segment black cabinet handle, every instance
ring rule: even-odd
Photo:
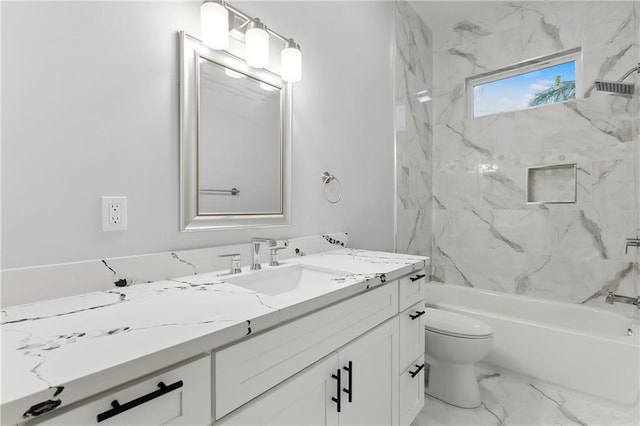
[[[120,404],[117,400],[112,400],[111,405],[113,408],[97,415],[97,422],[101,422],[126,411],[166,394],[183,386],[183,381],[181,380],[168,386],[161,382],[158,383],[158,389],[124,404]]]
[[[352,401],[352,382],[353,370],[352,361],[349,361],[348,366],[349,367],[343,367],[343,369],[349,373],[348,380],[348,389],[346,388],[343,389],[344,392],[347,393],[348,397],[348,402],[351,403]]]
[[[414,277],[410,277],[410,280],[413,282],[425,277],[427,275],[423,274],[419,274],[421,275],[417,275]]]
[[[409,315],[412,321],[413,320],[414,320],[425,314],[426,311],[416,311],[416,314],[412,315],[412,314]]]
[[[409,371],[411,378],[414,378],[423,368],[424,370],[425,365],[424,363],[420,365],[416,365],[414,366],[418,367],[416,371],[413,372]]]
[[[341,411],[341,370],[337,368],[336,374],[332,374],[332,378],[336,380],[337,382],[337,397],[332,397],[331,400],[337,404],[337,412],[340,413]]]

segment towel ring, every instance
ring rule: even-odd
[[[327,172],[322,173],[322,179],[323,185],[324,195],[327,200],[328,201],[333,204],[337,203],[341,200],[342,196],[342,187],[341,183],[338,178]],[[336,200],[330,199],[327,193],[327,185],[334,180],[339,186],[339,193]]]

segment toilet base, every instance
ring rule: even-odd
[[[428,375],[425,375],[425,393],[442,401],[460,408],[478,408],[481,404],[478,382],[475,373],[474,365],[453,364],[440,362],[435,362],[430,365]]]

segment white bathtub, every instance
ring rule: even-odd
[[[600,309],[530,297],[519,296],[453,285],[430,283],[426,290],[427,306],[445,309],[481,319],[492,327],[494,334],[492,350],[482,363],[496,368],[514,372],[600,398],[616,404],[630,405],[638,403],[640,380],[640,336],[637,323],[630,318]],[[628,329],[633,330],[633,336],[628,336]]]

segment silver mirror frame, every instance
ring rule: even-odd
[[[193,231],[281,226],[289,225],[291,214],[291,84],[283,81],[280,76],[263,69],[255,69],[248,66],[244,60],[229,53],[208,48],[198,39],[180,31],[179,35],[180,49],[180,230],[184,232]],[[204,58],[274,86],[281,88],[281,209],[280,214],[267,214],[255,213],[200,215],[198,211],[198,160],[199,86],[199,58]]]

